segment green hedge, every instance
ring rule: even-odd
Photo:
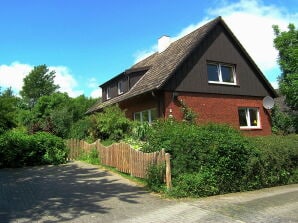
[[[58,164],[65,163],[67,155],[67,150],[63,140],[60,138],[45,132],[40,132],[33,135],[29,135],[25,133],[16,131],[8,131],[0,136],[0,168],[7,167],[14,167],[29,166],[47,164]]]
[[[297,141],[292,143],[286,142],[287,146],[275,143],[276,147],[269,146],[268,142],[273,140],[262,138],[249,138],[242,135],[240,131],[234,129],[226,125],[212,124],[201,126],[181,122],[169,121],[161,121],[154,124],[148,134],[146,143],[143,150],[147,152],[157,151],[163,148],[171,154],[172,175],[173,181],[173,188],[170,193],[174,196],[178,197],[193,196],[206,196],[254,189],[297,182],[297,149]],[[150,187],[159,188],[158,184]],[[281,143],[282,139],[275,139]]]
[[[259,137],[255,137],[250,139],[252,144],[260,150],[260,155],[257,160],[254,161],[254,170],[252,170],[252,176],[258,177],[259,188],[272,186],[281,185],[292,183],[298,183],[298,135],[291,135],[285,136],[271,135],[273,136]]]

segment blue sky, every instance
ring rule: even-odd
[[[62,91],[68,92],[73,97],[83,94],[94,97],[100,96],[99,85],[133,65],[137,60],[155,51],[158,38],[163,35],[168,35],[176,39],[195,29],[209,20],[221,15],[226,22],[271,83],[276,87],[276,79],[279,73],[276,61],[277,53],[274,49],[272,43],[273,39],[272,24],[277,24],[284,30],[290,22],[298,26],[298,0],[211,0],[207,1],[191,0],[128,0],[124,1],[118,0],[25,0],[0,0],[0,85],[2,89],[11,86],[17,94],[21,88],[23,79],[35,65],[45,64],[56,72],[56,81],[60,86]]]

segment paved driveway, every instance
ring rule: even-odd
[[[73,162],[65,165],[34,167],[15,169],[0,169],[0,222],[102,222],[228,222],[298,222],[298,185],[292,185],[272,188],[251,192],[231,194],[200,199],[176,200],[161,199],[159,196],[148,193],[144,189],[117,175],[100,169],[94,166],[80,162]]]

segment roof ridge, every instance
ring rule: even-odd
[[[173,42],[174,43],[178,41],[183,41],[183,39],[185,39],[189,38],[189,36],[196,34],[194,33],[198,33],[201,31],[205,28],[208,27],[208,29],[206,30],[204,35],[198,40],[196,40],[196,43],[189,48],[188,53],[183,55],[181,59],[180,63],[176,64],[175,69],[171,72],[175,72],[178,68],[184,61],[188,56],[188,55],[192,53],[195,48],[204,40],[206,35],[218,22],[223,21],[221,16],[219,16],[214,19],[197,28],[191,32]],[[169,75],[166,79],[157,86],[157,89],[163,86],[163,85],[170,77]]]
[[[174,41],[173,43],[187,37],[195,32],[197,32],[207,26],[211,25],[213,23],[215,24],[220,21],[223,21],[221,16],[219,16],[214,19],[207,21],[208,22],[203,25],[197,28],[185,35]]]

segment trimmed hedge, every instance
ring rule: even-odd
[[[250,139],[252,144],[260,150],[260,155],[256,161],[255,160],[254,170],[252,170],[252,175],[255,175],[255,178],[258,178],[259,184],[259,188],[294,183],[298,183],[298,135],[291,135],[285,136],[271,135],[273,136],[259,137],[255,137]]]
[[[47,164],[60,164],[66,162],[67,154],[67,150],[65,145],[63,139],[45,132],[40,132],[33,135],[29,135],[25,133],[16,131],[8,131],[0,136],[0,168],[7,167],[17,167],[38,165]]]
[[[264,187],[279,185],[297,182],[297,151],[295,142],[287,146],[283,145],[274,147],[270,146],[263,146],[269,141],[263,138],[249,138],[242,135],[240,131],[234,129],[226,125],[214,124],[199,126],[187,123],[171,121],[161,121],[154,124],[148,134],[146,143],[143,150],[147,152],[157,151],[163,148],[171,154],[173,188],[170,194],[176,197],[196,196],[207,196],[218,194],[256,189]],[[148,185],[157,189],[160,185]],[[260,140],[262,143],[253,140],[253,139]],[[282,141],[280,138],[275,140]]]

